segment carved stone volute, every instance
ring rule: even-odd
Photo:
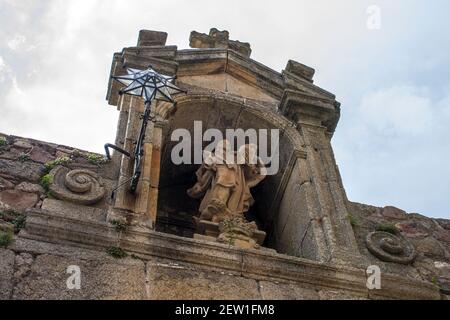
[[[58,166],[51,170],[50,174],[52,178],[49,188],[52,196],[58,199],[85,205],[94,204],[100,201],[105,196],[105,188],[101,177],[96,173],[87,169],[72,169],[62,166]]]

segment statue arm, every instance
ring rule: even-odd
[[[261,182],[266,176],[267,174],[267,170],[262,163],[258,163],[258,165],[248,165],[249,175],[247,178],[247,184],[249,188],[251,188],[255,186]]]
[[[206,165],[207,166],[203,165],[197,170],[196,174],[197,178],[197,183],[191,188],[187,190],[188,195],[193,198],[199,198],[203,196],[210,186],[213,178],[214,176],[214,172]]]

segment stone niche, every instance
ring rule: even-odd
[[[171,160],[171,151],[175,144],[170,138],[173,131],[180,128],[187,129],[195,142],[200,142],[201,137],[194,137],[194,121],[202,122],[202,131],[212,128],[220,130],[224,134],[226,129],[252,129],[279,130],[280,139],[277,146],[271,146],[269,137],[269,150],[279,149],[279,170],[277,174],[268,176],[251,191],[256,202],[246,214],[247,219],[256,223],[259,230],[267,233],[262,245],[281,253],[321,261],[358,259],[358,249],[347,215],[345,204],[346,199],[332,152],[330,140],[339,118],[339,105],[334,95],[312,84],[314,69],[291,60],[281,74],[249,58],[242,50],[251,46],[241,43],[237,44],[229,40],[228,33],[212,30],[209,35],[192,32],[190,41],[194,50],[179,50],[173,46],[162,45],[166,35],[148,31],[141,31],[138,43],[144,45],[125,49],[113,56],[112,75],[122,74],[124,66],[145,69],[150,63],[158,72],[177,76],[177,84],[188,93],[175,97],[177,106],[159,102],[153,105],[158,117],[156,123],[148,128],[148,150],[151,155],[144,166],[148,176],[142,181],[150,181],[138,196],[130,196],[124,189],[117,191],[114,208],[142,214],[149,217],[155,230],[186,237],[193,237],[196,228],[193,217],[198,215],[199,201],[188,197],[186,191],[195,184],[195,173],[199,165],[174,165]],[[117,106],[120,112],[116,144],[132,153],[134,140],[138,133],[139,115],[143,108],[143,100],[119,95],[117,84],[110,81],[107,98],[110,104]],[[129,180],[132,161],[115,152],[114,160],[120,168],[118,185]],[[202,149],[210,143],[203,142]]]
[[[306,151],[302,147],[302,139],[290,121],[278,115],[257,101],[238,99],[224,95],[199,93],[192,96],[185,96],[178,101],[176,111],[171,115],[163,132],[163,147],[161,153],[161,163],[156,230],[192,238],[196,231],[193,216],[197,216],[200,202],[187,196],[186,191],[196,183],[195,175],[198,165],[174,165],[171,160],[171,150],[178,141],[171,141],[170,136],[172,131],[179,128],[187,129],[194,138],[194,121],[201,121],[203,132],[210,128],[218,128],[224,135],[226,128],[261,129],[280,129],[279,146],[271,146],[269,137],[269,148],[279,150],[279,170],[277,174],[269,176],[251,191],[256,202],[246,215],[247,220],[256,222],[258,228],[267,234],[261,246],[273,249],[280,253],[316,260],[322,260],[324,252],[319,243],[321,235],[320,230],[315,228],[311,206],[314,200],[312,193],[312,178],[309,174]],[[202,149],[210,143],[203,142]]]

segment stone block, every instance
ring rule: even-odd
[[[382,211],[382,215],[387,218],[393,219],[402,220],[407,218],[407,215],[405,211],[392,206],[385,206]]]
[[[36,147],[32,149],[32,150],[30,153],[30,157],[33,161],[38,162],[44,164],[54,159],[54,156],[41,148]]]
[[[174,300],[187,299],[191,300],[200,299],[206,300],[213,299],[222,299],[226,300],[233,299],[260,299],[260,295],[258,291],[258,286],[256,281],[238,276],[230,275],[224,272],[217,272],[191,268],[177,264],[150,262],[147,265],[148,287],[149,299],[163,299]]]
[[[12,234],[13,232],[14,234],[14,225],[8,222],[7,222],[0,220],[0,231]]]
[[[298,62],[293,60],[289,60],[286,66],[286,71],[287,71],[295,75],[308,80],[308,81],[312,81],[315,71],[314,69]]]
[[[14,252],[10,250],[0,249],[0,300],[5,300],[10,299],[13,287],[14,258],[15,258]]]
[[[450,278],[440,277],[437,280],[437,282],[439,286],[441,293],[445,294],[446,295],[450,295]]]
[[[320,297],[317,290],[310,288],[301,286],[297,284],[285,283],[278,283],[266,281],[260,281],[259,284],[262,299],[265,300],[318,300]]]
[[[44,193],[45,192],[43,188],[38,184],[36,184],[25,182],[23,182],[18,185],[14,188],[17,190],[30,193],[34,193],[38,195],[40,195]]]
[[[0,159],[0,175],[7,175],[13,177],[17,180],[35,182],[39,181],[43,171],[44,165],[29,161],[23,162],[15,161]]]
[[[50,198],[47,198],[43,200],[42,209],[49,211],[61,216],[71,219],[77,219],[88,222],[90,221],[95,222],[102,221],[106,221],[106,210],[98,208],[87,206],[70,203]]]
[[[0,202],[4,203],[18,211],[23,211],[34,206],[39,199],[38,195],[31,193],[25,192],[18,190],[5,190],[0,192]]]
[[[52,300],[67,299],[143,299],[146,297],[145,288],[145,269],[142,261],[129,258],[121,260],[116,260],[105,258],[97,260],[82,260],[77,258],[63,257],[46,254],[37,257],[33,263],[30,270],[27,275],[16,280],[17,282],[14,293],[14,299],[48,299]],[[80,267],[81,275],[81,284],[80,289],[69,289],[67,285],[67,279],[72,275],[67,272],[67,268],[72,265]]]
[[[167,38],[168,34],[166,32],[162,32],[149,30],[140,30],[139,35],[137,46],[164,46],[166,43]]]
[[[2,191],[8,189],[12,189],[14,188],[14,184],[8,180],[2,177],[0,177],[0,191]]]

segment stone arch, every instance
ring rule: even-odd
[[[173,146],[179,142],[170,142],[170,136],[173,130],[180,128],[187,129],[193,138],[193,121],[202,121],[203,131],[209,128],[216,128],[222,131],[228,128],[278,129],[280,133],[279,149],[280,155],[280,168],[277,174],[266,178],[261,184],[252,190],[256,203],[249,212],[248,218],[255,220],[261,229],[268,233],[267,245],[275,248],[279,251],[295,255],[302,255],[293,249],[286,248],[291,244],[283,244],[281,248],[276,240],[276,223],[279,218],[285,218],[292,212],[279,212],[280,204],[282,203],[286,187],[293,184],[290,177],[294,175],[294,184],[300,185],[305,178],[295,169],[298,165],[298,159],[306,159],[305,144],[302,137],[293,123],[278,113],[276,105],[261,104],[257,101],[215,92],[210,94],[200,93],[193,93],[177,97],[176,109],[167,103],[157,103],[156,111],[160,117],[164,119],[165,124],[162,137],[161,168],[158,202],[157,230],[173,233],[184,236],[191,236],[194,231],[194,227],[190,219],[198,207],[200,201],[191,199],[186,194],[186,189],[195,183],[195,172],[199,165],[175,165],[171,162],[170,155]],[[296,210],[290,207],[282,210],[289,211]],[[210,142],[205,142],[202,148]],[[292,232],[299,232],[293,228]],[[180,228],[173,227],[174,224]]]

